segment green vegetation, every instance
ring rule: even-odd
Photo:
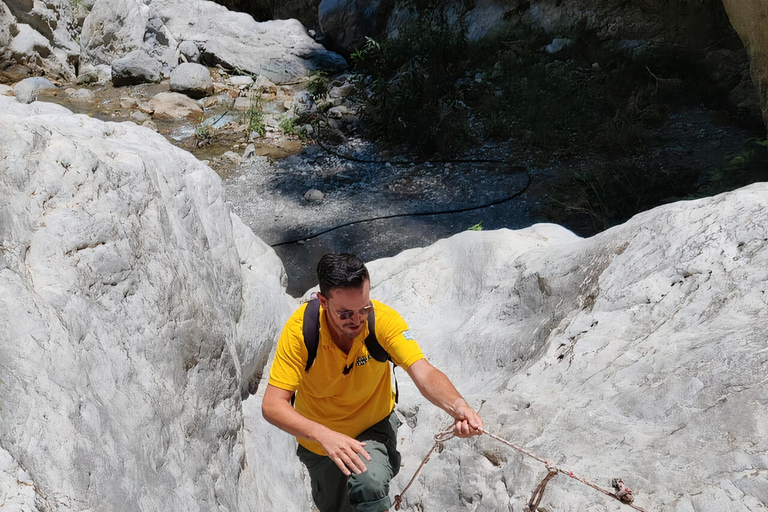
[[[738,154],[730,156],[725,161],[718,165],[708,173],[706,181],[699,190],[699,196],[710,195],[742,187],[758,181],[768,181],[768,140],[757,138],[751,138],[747,142],[743,150]]]
[[[195,139],[195,144],[197,148],[203,147],[212,143],[216,135],[217,130],[213,125],[213,119],[210,117],[205,117],[196,126],[194,135]]]
[[[640,211],[677,199],[715,193],[758,180],[767,166],[766,141],[756,140],[709,173],[679,163],[669,168],[645,155],[666,143],[657,136],[671,113],[682,107],[704,104],[720,110],[722,99],[736,85],[731,78],[712,80],[712,68],[707,62],[707,51],[627,41],[604,41],[583,26],[573,27],[568,33],[552,34],[511,20],[507,28],[478,42],[468,42],[461,14],[449,23],[440,0],[403,0],[417,15],[411,25],[401,29],[399,38],[380,42],[370,38],[350,56],[355,70],[363,75],[359,89],[367,89],[363,113],[373,137],[392,145],[402,145],[419,150],[423,155],[458,155],[477,142],[487,139],[523,146],[544,163],[552,157],[572,164],[572,171],[564,173],[549,194],[550,200],[540,213],[583,234],[591,234],[621,222]],[[559,48],[552,48],[553,36],[562,40]],[[588,163],[574,160],[586,156]]]
[[[257,134],[259,137],[263,137],[266,133],[266,126],[264,120],[264,116],[261,103],[261,97],[258,93],[254,93],[251,97],[251,103],[249,108],[246,113],[246,118],[248,122],[247,131],[249,136],[253,133]]]
[[[309,80],[306,87],[309,93],[316,99],[323,97],[326,95],[330,88],[330,80],[326,71],[312,71],[308,73]]]
[[[473,231],[482,231],[483,229],[483,223],[482,221],[468,228],[468,230]]]
[[[303,139],[307,136],[301,131],[300,131],[296,125],[297,121],[295,117],[288,115],[280,120],[279,123],[281,129],[285,134],[298,136]]]

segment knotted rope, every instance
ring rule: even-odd
[[[549,463],[544,459],[482,428],[480,432],[502,443],[527,456],[545,464],[548,472],[533,492],[526,507],[527,512],[536,512],[543,497],[546,487],[550,480],[559,473],[563,474],[580,482],[604,494],[617,500],[621,503],[641,512],[645,512],[645,509],[632,504],[634,497],[631,489],[627,487],[621,479],[612,479],[612,486],[616,492],[612,492],[599,486],[576,474],[571,471],[565,470]],[[402,497],[412,484],[422,469],[429,460],[431,455],[436,448],[440,453],[443,448],[443,443],[456,436],[452,426],[439,432],[434,436],[435,442],[418,468],[411,479],[399,495],[395,495],[395,510],[400,510],[402,503]]]

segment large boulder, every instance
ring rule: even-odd
[[[182,63],[170,74],[170,87],[172,91],[184,94],[192,98],[201,98],[209,95],[213,93],[214,87],[210,72],[207,67],[199,64],[191,63]]]
[[[160,62],[163,74],[167,75],[178,61],[177,41],[192,41],[201,51],[201,62],[210,66],[219,64],[229,69],[264,76],[277,83],[291,82],[303,77],[310,71],[321,69],[333,72],[346,68],[346,61],[339,55],[328,51],[310,37],[298,20],[277,20],[259,23],[247,14],[231,12],[222,6],[206,0],[155,0],[149,6],[138,0],[98,0],[84,23],[82,39],[84,59],[94,63],[107,63],[135,49],[142,49]]]
[[[105,123],[49,103],[19,104],[15,99],[0,96],[0,327],[0,502],[11,511],[40,512],[48,510],[191,510],[288,510],[308,499],[303,487],[292,487],[290,496],[272,490],[276,482],[296,478],[295,467],[285,468],[266,454],[269,448],[252,399],[245,421],[240,397],[247,393],[247,376],[262,370],[281,326],[295,305],[285,293],[282,266],[272,250],[231,214],[225,203],[220,178],[193,156],[171,145],[160,135],[130,123]],[[292,443],[278,440],[277,448],[289,450]],[[253,499],[268,496],[261,504]]]
[[[72,37],[72,28],[74,23],[71,6],[69,0],[51,0],[47,2],[41,2],[9,0],[0,4],[0,70],[0,78],[10,81],[15,81],[34,74],[45,74],[66,79],[73,79],[79,58],[79,46]]]
[[[768,4],[760,0],[750,0],[737,2],[732,0],[723,0],[723,4],[733,27],[739,35],[749,55],[752,80],[757,90],[760,106],[762,110],[764,124],[768,127],[768,29]]]
[[[640,214],[625,224],[584,240],[555,225],[538,225],[521,231],[466,232],[423,249],[414,249],[370,264],[373,296],[401,311],[428,358],[448,375],[474,407],[486,401],[482,411],[486,429],[560,466],[609,489],[611,477],[621,477],[635,491],[635,504],[649,510],[724,512],[764,511],[768,491],[768,431],[768,389],[765,385],[765,353],[768,319],[768,184],[756,184],[744,189],[703,200],[672,204]],[[545,466],[484,435],[474,440],[449,440],[441,454],[435,454],[404,498],[405,510],[520,510],[546,472]],[[449,418],[421,397],[409,379],[401,377],[399,410],[406,421],[400,433],[404,467],[393,484],[393,495],[403,488]],[[561,474],[550,482],[540,508],[548,510],[621,510],[621,504]]]
[[[366,41],[366,36],[378,36],[382,29],[381,22],[384,17],[381,12],[382,8],[381,3],[377,0],[373,1],[359,0],[321,0],[318,9],[318,21],[323,32],[328,38],[330,43],[341,51],[350,54],[358,48],[362,48]]]
[[[36,100],[38,95],[42,92],[49,89],[55,89],[55,85],[47,79],[42,77],[30,77],[18,82],[13,88],[15,96],[19,102],[27,104]]]
[[[162,71],[160,63],[149,55],[143,49],[135,50],[120,58],[114,60],[111,65],[111,72],[112,82],[115,87],[159,82],[162,77]]]
[[[81,35],[82,59],[83,63],[93,65],[108,64],[135,52],[142,52],[156,62],[154,66],[159,68],[161,74],[166,77],[177,63],[176,51],[178,43],[168,30],[154,8],[154,4],[147,5],[139,0],[97,0],[84,22]]]

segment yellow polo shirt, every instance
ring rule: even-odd
[[[303,304],[288,320],[279,339],[275,356],[271,367],[269,384],[288,391],[296,391],[295,408],[300,414],[333,430],[355,438],[372,425],[385,418],[394,408],[395,400],[389,363],[376,361],[369,353],[364,341],[369,333],[367,324],[354,340],[350,351],[347,355],[333,343],[322,306],[320,310],[320,329],[317,355],[309,372],[305,372],[308,352],[303,340],[303,316],[307,304]],[[371,301],[374,307],[376,335],[379,342],[397,365],[407,370],[411,364],[424,357],[420,348],[408,331],[408,326],[399,314],[391,308],[377,301]],[[326,455],[320,444],[297,436],[298,443],[318,455]],[[354,364],[347,376],[343,375],[344,368]]]

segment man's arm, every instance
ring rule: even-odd
[[[426,398],[431,402],[445,411],[455,419],[455,434],[460,437],[469,437],[482,434],[479,430],[483,425],[481,417],[472,409],[458,392],[446,375],[432,365],[425,359],[420,359],[412,364],[407,371],[421,393]]]
[[[360,456],[370,461],[371,457],[364,448],[365,443],[334,431],[318,423],[306,418],[296,411],[291,404],[292,392],[277,387],[270,384],[266,389],[262,404],[262,414],[268,422],[289,433],[319,443],[323,448],[328,456],[334,461],[344,474],[348,476],[352,473],[359,474],[367,469]]]

